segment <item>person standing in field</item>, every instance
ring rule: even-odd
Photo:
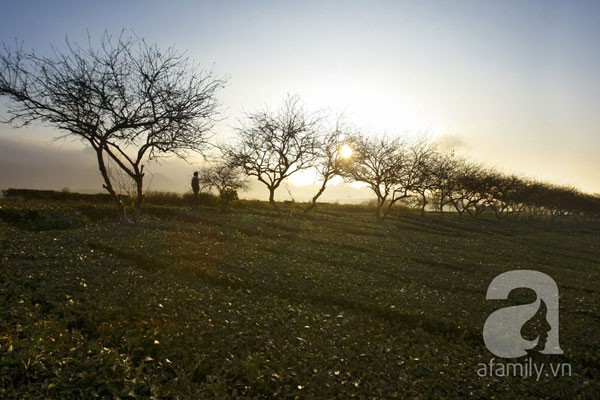
[[[193,172],[193,177],[191,181],[192,190],[193,192],[195,205],[196,204],[198,203],[200,186],[199,183],[198,172]]]

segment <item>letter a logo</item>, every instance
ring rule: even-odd
[[[493,279],[487,290],[486,299],[506,300],[513,289],[522,288],[532,289],[536,294],[536,299],[533,303],[502,308],[493,312],[486,320],[483,329],[483,339],[488,350],[498,357],[507,358],[516,358],[527,355],[527,351],[537,347],[540,336],[530,341],[525,339],[521,336],[521,329],[527,321],[534,317],[540,308],[542,300],[546,306],[546,320],[550,328],[547,334],[547,338],[544,349],[539,352],[546,354],[564,354],[559,344],[559,295],[557,283],[549,276],[541,272],[530,270],[516,270],[503,273]]]

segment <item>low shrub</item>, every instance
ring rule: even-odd
[[[70,209],[49,207],[45,207],[38,209],[31,209],[27,208],[23,209],[8,207],[0,207],[0,219],[13,225],[32,231],[42,231],[56,229],[68,229],[82,226],[86,223],[86,219],[84,215],[76,210]]]
[[[173,192],[163,191],[148,191],[144,196],[144,202],[148,204],[159,205],[170,205],[177,206],[186,205],[185,200],[181,194]]]
[[[26,199],[61,201],[85,201],[107,203],[112,201],[108,193],[101,193],[91,194],[77,193],[64,190],[62,191],[45,190],[23,189],[18,189],[10,188],[2,191],[3,195],[8,198],[13,197],[18,197]]]

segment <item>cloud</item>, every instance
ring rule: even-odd
[[[99,172],[94,151],[90,148],[54,143],[47,144],[40,142],[0,137],[0,189],[13,188],[22,188],[56,190],[60,190],[67,187],[74,191],[89,192],[104,192],[102,178]],[[177,159],[172,159],[160,164],[152,163],[146,166],[145,189],[181,192],[189,191],[189,181],[193,171],[199,167],[192,165]]]
[[[98,171],[93,154],[90,150],[82,149],[62,148],[58,145],[48,145],[27,143],[5,138],[0,138],[0,188],[16,187],[14,188],[60,189],[67,187],[77,190],[98,191],[102,190],[101,178]]]
[[[99,172],[94,151],[88,148],[62,146],[56,143],[52,144],[33,143],[0,137],[0,188],[22,188],[60,190],[67,187],[74,191],[91,192],[100,192],[105,191],[102,187],[103,181]],[[188,191],[188,174],[190,178],[194,167],[180,160],[172,160],[161,164],[153,163],[147,167],[147,172],[145,180],[146,187],[152,190],[164,190],[182,192]]]
[[[103,192],[102,179],[99,173],[94,152],[90,148],[68,146],[57,143],[46,144],[0,137],[0,189],[17,188],[60,190],[67,187],[73,191],[86,192]],[[193,172],[199,168],[199,164],[190,164],[178,159],[170,159],[160,164],[152,163],[146,167],[145,190],[169,191],[182,193],[190,190],[190,180]],[[357,189],[345,184],[329,186],[320,199],[322,201],[349,203],[359,203],[369,200],[372,196],[366,188]],[[289,191],[297,201],[309,201],[318,190],[318,185],[299,186],[288,184]],[[269,197],[264,185],[254,181],[251,190],[245,193],[240,193],[241,197],[265,200]],[[276,196],[278,200],[291,199],[286,187],[281,187]]]
[[[466,138],[460,134],[456,133],[444,133],[437,138],[436,141],[442,149],[460,151],[460,152],[469,150],[470,146]]]

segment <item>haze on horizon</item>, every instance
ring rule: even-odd
[[[117,35],[123,28],[163,47],[173,46],[186,51],[201,67],[231,77],[226,88],[219,93],[225,120],[215,129],[216,140],[227,140],[243,111],[252,111],[264,105],[277,105],[287,93],[298,93],[310,110],[324,109],[345,114],[347,121],[363,132],[392,134],[425,131],[445,146],[503,171],[576,187],[587,192],[600,193],[600,78],[600,47],[595,43],[600,34],[600,2],[511,1],[495,2],[460,1],[452,2],[342,2],[328,1],[288,2],[173,2],[145,1],[84,3],[63,1],[49,2],[22,1],[4,4],[0,41],[11,44],[15,39],[40,54],[64,45],[66,35],[71,42],[87,43],[88,32],[93,41],[106,31]],[[17,130],[0,124],[0,188],[21,187],[45,189],[102,190],[93,155],[74,141],[50,142],[62,133],[37,125]],[[175,160],[151,167],[150,190],[188,191],[191,172],[201,164],[200,157],[187,164]],[[324,200],[355,201],[368,197],[368,193],[340,184]],[[293,179],[289,189],[298,200],[311,191],[293,186]],[[259,197],[261,192],[250,192],[247,197]],[[0,98],[0,116],[5,107]],[[285,189],[278,196],[288,196]]]

